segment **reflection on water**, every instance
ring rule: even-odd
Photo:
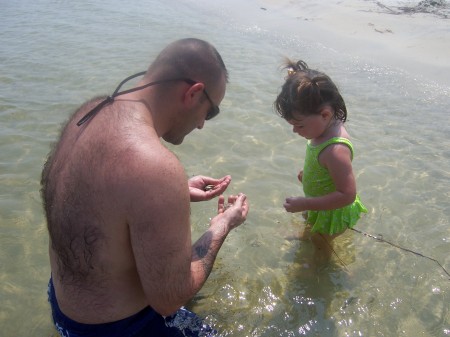
[[[169,41],[189,35],[204,38],[214,43],[222,54],[230,72],[230,83],[218,117],[193,133],[181,146],[172,147],[185,166],[187,175],[206,174],[217,177],[233,175],[229,193],[245,192],[250,200],[250,214],[246,223],[231,233],[223,246],[211,277],[189,306],[212,323],[226,336],[441,336],[450,334],[449,283],[445,276],[432,262],[350,231],[336,240],[335,254],[329,263],[316,265],[311,241],[288,240],[302,228],[303,221],[300,215],[287,214],[281,206],[285,197],[303,193],[295,176],[303,164],[305,141],[293,134],[289,126],[272,111],[272,104],[284,77],[277,69],[284,55],[302,59],[330,74],[340,86],[349,109],[348,128],[355,146],[354,168],[360,196],[370,211],[357,224],[358,229],[375,234],[382,233],[386,239],[435,258],[450,270],[449,244],[450,139],[447,118],[450,92],[448,88],[422,81],[411,74],[369,63],[304,40],[232,21],[222,22],[227,18],[180,3],[176,10],[168,3],[152,1],[147,3],[79,4],[44,0],[38,4],[25,1],[2,4],[4,19],[0,24],[0,37],[9,47],[0,51],[0,146],[2,153],[0,164],[0,242],[2,249],[0,257],[0,321],[3,336],[53,336],[45,290],[49,275],[46,229],[39,197],[39,174],[51,142],[57,138],[60,123],[84,100],[95,95],[110,92],[121,79],[146,67],[149,60]],[[192,204],[192,226],[194,239],[202,234],[216,208],[215,201]]]

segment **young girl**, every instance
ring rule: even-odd
[[[306,220],[307,224],[306,230],[310,232],[312,241],[318,249],[323,250],[327,257],[331,256],[333,239],[344,232],[348,228],[352,228],[360,217],[361,212],[367,213],[356,192],[356,185],[352,168],[353,148],[349,135],[344,126],[347,116],[346,105],[336,86],[328,76],[318,71],[310,69],[304,61],[293,62],[288,60],[285,67],[288,71],[288,75],[280,93],[274,104],[275,109],[287,122],[293,126],[293,132],[307,139],[306,154],[303,170],[299,172],[298,178],[303,185],[304,197],[287,197],[284,206],[287,212],[307,212]]]

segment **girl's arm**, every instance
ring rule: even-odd
[[[298,179],[302,184],[303,178],[303,170],[301,170],[298,175]]]
[[[323,150],[319,157],[319,161],[323,166],[327,168],[337,190],[324,196],[307,198],[305,197],[293,197],[287,198],[284,204],[285,209],[289,212],[299,212],[307,210],[311,210],[315,211],[322,210],[331,210],[343,207],[352,203],[356,197],[356,184],[352,169],[351,156],[351,151],[345,144],[333,144]]]

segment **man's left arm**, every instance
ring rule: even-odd
[[[190,201],[193,202],[205,201],[213,199],[213,198],[221,195],[226,190],[229,185],[231,181],[231,176],[227,175],[219,179],[216,179],[209,177],[198,175],[200,176],[195,176],[189,179],[188,182],[190,197]]]

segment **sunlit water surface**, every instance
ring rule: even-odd
[[[312,243],[292,239],[304,223],[300,216],[286,213],[282,207],[284,197],[303,193],[295,177],[303,162],[305,141],[292,133],[290,126],[273,112],[272,103],[278,92],[284,76],[278,68],[284,56],[305,59],[310,65],[328,73],[339,84],[349,110],[348,128],[356,148],[354,164],[359,193],[369,212],[359,223],[357,228],[433,258],[450,270],[450,233],[449,218],[450,164],[449,88],[385,66],[330,49],[319,43],[233,19],[224,5],[198,6],[190,1],[70,2],[51,0],[0,1],[0,281],[0,336],[55,336],[46,299],[46,285],[49,275],[46,229],[39,192],[40,171],[51,143],[57,139],[59,126],[80,103],[94,95],[110,93],[122,78],[142,70],[169,41],[188,36],[203,38],[213,43],[221,53],[230,72],[230,83],[218,117],[190,135],[180,147],[170,146],[185,166],[187,175],[203,174],[218,177],[231,173],[233,181],[228,193],[246,192],[251,205],[248,221],[229,235],[218,257],[214,271],[202,290],[188,306],[211,323],[225,336],[450,336],[450,284],[448,275],[434,262],[355,232],[348,232],[336,242],[336,254],[330,263],[315,266]],[[194,240],[205,231],[216,207],[215,201],[192,204],[192,227]]]

